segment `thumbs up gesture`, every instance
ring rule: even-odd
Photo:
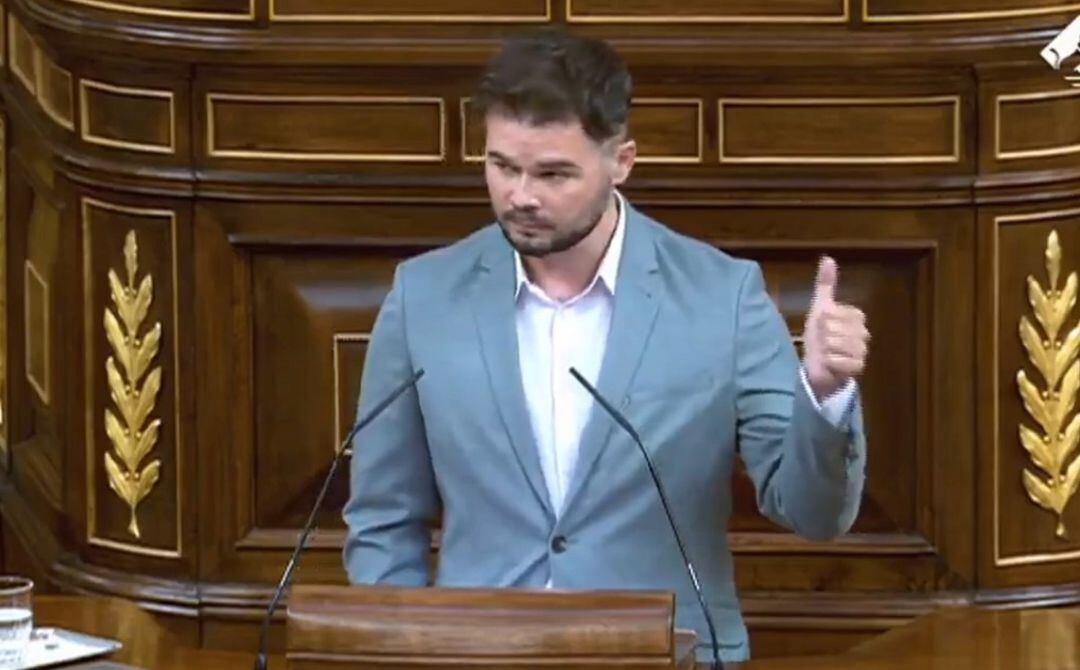
[[[824,400],[863,372],[867,355],[870,335],[866,325],[864,313],[856,307],[836,302],[835,291],[838,279],[838,265],[832,258],[826,256],[821,259],[814,285],[812,301],[804,326],[804,367],[809,384],[819,402]]]

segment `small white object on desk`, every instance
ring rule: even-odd
[[[114,652],[123,646],[119,641],[96,637],[57,628],[36,628],[32,633],[22,659],[22,664],[18,666],[19,670],[26,670],[86,659]]]

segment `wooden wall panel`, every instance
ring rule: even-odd
[[[1011,19],[1049,14],[1066,14],[1080,9],[1080,3],[1043,0],[865,0],[863,20],[867,22],[892,23],[928,23],[950,21],[977,21],[995,19]]]
[[[208,93],[206,100],[207,127],[206,152],[208,157],[291,161],[442,162],[446,155],[446,109],[442,99],[427,97],[383,97],[356,95],[333,96],[314,94],[256,94]],[[297,133],[296,128],[306,128],[308,132]]]
[[[255,12],[256,0],[59,0],[72,5],[130,15],[168,19],[218,21],[227,21],[248,20],[254,18]]]
[[[8,280],[8,235],[9,221],[7,213],[8,193],[7,179],[8,175],[8,148],[7,131],[8,125],[6,117],[0,112],[0,472],[6,472],[10,466],[9,451],[10,440],[8,428],[10,422],[8,417],[10,390],[10,364],[8,358],[11,350],[8,334],[9,317]],[[0,26],[0,36],[3,35],[3,26]]]
[[[37,87],[37,47],[19,19],[9,15],[8,22],[8,55],[10,71],[22,84],[31,95],[35,95]]]
[[[459,0],[449,5],[438,0],[270,0],[270,20],[282,22],[393,22],[413,23],[502,22],[544,22],[551,19],[553,0],[519,0],[515,2],[501,2],[497,0]]]
[[[340,251],[258,247],[250,257],[254,293],[252,297],[254,343],[255,443],[255,527],[259,529],[289,529],[303,525],[334,453],[339,425],[335,410],[343,404],[355,407],[357,398],[342,398],[335,386],[334,353],[337,339],[344,334],[370,332],[401,255],[373,250]],[[319,519],[320,529],[343,528],[340,511],[348,498],[348,477],[342,476],[335,482]],[[295,394],[296,388],[308,389],[301,398]]]
[[[370,338],[370,329],[336,332],[333,337],[332,369],[333,373],[333,393],[335,416],[333,447],[337,448],[356,422],[362,371]],[[347,451],[351,451],[351,447],[346,447]]]
[[[961,160],[962,137],[960,99],[954,95],[922,98],[872,98],[762,99],[742,98],[720,99],[720,161],[725,163],[866,165],[957,163]]]
[[[39,60],[36,67],[38,79],[36,87],[40,104],[45,113],[66,130],[74,130],[74,104],[73,79],[70,72],[56,64],[47,53],[39,50],[38,54]]]
[[[142,153],[173,154],[177,149],[177,119],[175,93],[168,89],[117,85],[111,83],[84,78],[79,81],[79,104],[81,112],[80,134],[82,140],[97,145]]]
[[[992,460],[994,561],[996,568],[1067,562],[1080,558],[1080,504],[1075,493],[1080,483],[1080,464],[1065,447],[1077,439],[1073,433],[1080,428],[1080,419],[1074,420],[1080,364],[1076,362],[1076,348],[1080,343],[1079,311],[1067,302],[1070,291],[1075,295],[1077,276],[1080,271],[1080,207],[995,215],[988,233],[991,237],[994,268],[994,357],[986,362],[992,366],[994,434]],[[1046,424],[1037,420],[1040,405],[1047,402],[1050,381],[1042,373],[1049,368],[1035,364],[1035,354],[1049,343],[1047,324],[1060,320],[1060,329],[1052,346],[1061,353],[1061,377],[1052,388],[1059,409],[1061,438],[1040,445],[1061,461],[1038,460],[1024,449],[1019,432],[1024,425],[1037,443],[1048,434]],[[1057,485],[1073,491],[1060,493],[1066,506],[1061,516],[1034,503],[1030,479],[1039,481],[1038,488],[1044,488],[1051,473],[1061,475]],[[1054,320],[1033,296],[1032,280],[1044,291],[1063,291],[1065,296]],[[1038,398],[1022,395],[1018,374],[1022,370]],[[1031,326],[1034,339],[1022,344],[1020,323],[1023,316]],[[1058,275],[1052,278],[1048,260],[1059,254]],[[1056,233],[1058,246],[1050,244],[1050,234]],[[1056,414],[1052,400],[1048,412]]]
[[[52,199],[45,185],[34,183],[31,187],[29,200],[25,257],[22,261],[22,295],[25,363],[25,379],[41,404],[47,407],[55,402],[56,374],[61,368],[56,364],[57,352],[56,328],[60,320],[57,312],[60,271],[58,261],[60,252],[58,242],[61,214],[56,202]]]
[[[51,357],[50,298],[49,283],[29,258],[25,263],[25,276],[24,280],[25,294],[23,301],[25,306],[26,379],[43,404],[49,404],[51,384]]]
[[[178,213],[168,208],[137,207],[85,196],[81,201],[84,303],[86,424],[87,543],[115,551],[158,558],[180,558],[183,554],[180,490],[184,485],[181,421],[180,387]]]
[[[642,164],[699,164],[703,162],[705,149],[705,113],[703,100],[689,98],[639,98],[634,101],[631,112],[632,122],[631,132],[638,145],[638,161]]]
[[[280,566],[274,557],[295,542],[295,527],[305,515],[332,458],[338,431],[347,429],[354,419],[364,348],[362,336],[371,329],[377,309],[389,288],[394,262],[465,236],[490,215],[487,204],[436,200],[429,202],[360,205],[216,203],[197,212],[197,244],[210,252],[200,260],[204,270],[195,274],[198,285],[210,281],[220,288],[202,308],[215,311],[224,305],[235,305],[234,320],[202,322],[200,336],[203,346],[215,341],[213,356],[236,362],[236,375],[205,388],[198,398],[202,436],[229,435],[233,451],[214,455],[208,462],[201,499],[212,505],[201,517],[203,531],[220,549],[205,546],[208,579],[228,581],[255,573],[271,579]],[[309,579],[342,582],[340,509],[347,494],[347,475],[342,471],[300,572]],[[232,475],[225,478],[211,476],[227,462]],[[294,390],[307,389],[300,405]]]
[[[586,23],[785,23],[807,24],[818,23],[843,23],[849,19],[852,0],[784,0],[777,2],[763,3],[746,0],[727,2],[720,0],[686,0],[678,3],[650,0],[629,3],[616,0],[566,0],[568,21]]]
[[[996,97],[995,140],[995,158],[1000,161],[1080,154],[1080,89],[1064,90],[1056,87],[1049,90],[1026,93],[1003,94]]]

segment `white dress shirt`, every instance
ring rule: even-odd
[[[529,279],[519,254],[515,253],[516,271],[516,325],[521,373],[527,407],[552,508],[559,514],[578,457],[579,443],[594,401],[568,372],[573,366],[592,384],[596,384],[608,338],[614,301],[615,286],[626,227],[626,205],[621,194],[615,193],[619,212],[615,231],[595,276],[581,293],[565,301],[554,300]],[[844,422],[856,387],[853,381],[818,405],[802,371],[802,379],[808,395],[828,421],[837,426]]]

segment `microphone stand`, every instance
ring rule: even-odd
[[[399,385],[383,400],[374,407],[365,417],[357,421],[337,449],[332,463],[302,531],[300,538],[288,562],[276,588],[261,626],[258,650],[254,666],[255,670],[266,670],[268,637],[272,616],[291,581],[298,562],[298,557],[305,546],[309,536],[315,525],[315,520],[340,462],[348,446],[359,431],[370,423],[407,390],[416,384],[424,374],[424,370],[420,369]]]
[[[649,455],[636,431],[626,418],[595,389],[575,368],[571,367],[569,371],[575,378],[620,426],[628,433],[640,450],[656,488],[663,509],[675,538],[679,550],[692,583],[699,604],[703,612],[711,639],[713,660],[714,670],[724,670],[719,655],[719,647],[714,623],[696,572],[688,554],[671,511],[661,482]]]

